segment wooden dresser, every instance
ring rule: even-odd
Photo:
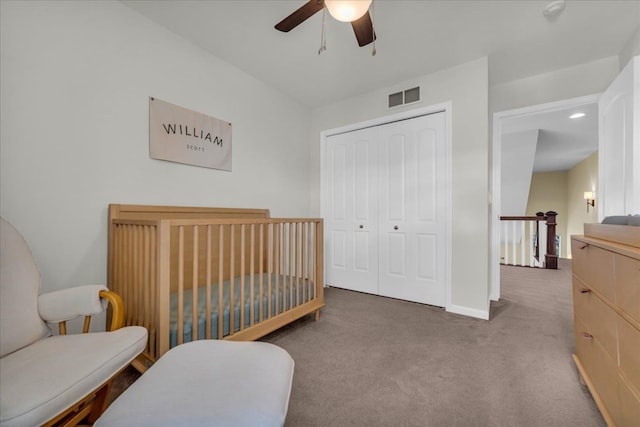
[[[572,254],[575,351],[574,359],[583,381],[588,387],[604,418],[609,426],[640,426],[640,227],[596,224],[585,224],[585,236],[571,236]]]

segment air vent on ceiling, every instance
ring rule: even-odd
[[[415,103],[420,101],[420,87],[415,87],[410,89],[390,94],[388,97],[388,108],[392,108],[408,104]]]

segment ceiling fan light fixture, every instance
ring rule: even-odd
[[[343,22],[352,22],[362,17],[369,9],[372,0],[325,0],[324,2],[330,14],[337,20]]]

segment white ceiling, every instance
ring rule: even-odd
[[[316,107],[479,58],[488,55],[490,83],[494,84],[571,66],[618,54],[640,23],[640,1],[569,1],[563,13],[555,19],[547,19],[542,12],[548,1],[430,1],[374,0],[377,56],[371,56],[371,46],[359,48],[350,25],[327,18],[327,51],[318,56],[321,35],[322,13],[318,13],[289,33],[283,33],[274,29],[274,25],[302,5],[306,0],[285,1],[255,0],[177,1],[121,0],[128,6],[258,79],[310,107]]]
[[[512,118],[503,119],[502,124],[503,134],[516,135],[521,132],[524,136],[528,130],[539,130],[534,162],[533,167],[533,172],[544,172],[569,170],[598,149],[598,112],[597,103],[580,106],[575,107]],[[584,117],[570,120],[569,116],[578,112],[586,113]]]

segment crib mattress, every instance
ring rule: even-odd
[[[234,279],[233,298],[234,332],[239,331],[241,326],[241,308],[244,304],[244,328],[249,327],[251,323],[251,305],[253,304],[254,325],[260,321],[260,304],[262,304],[263,320],[268,316],[270,306],[272,316],[283,311],[312,300],[315,296],[315,288],[313,282],[308,279],[303,280],[288,276],[271,274],[271,297],[268,293],[268,273],[253,275],[253,282],[249,274],[244,277],[244,300],[241,302],[241,292],[242,282],[240,276]],[[211,286],[211,338],[218,339],[230,334],[231,324],[231,310],[230,306],[231,290],[231,280],[223,281],[223,333],[219,338],[219,284],[214,282]],[[183,342],[193,341],[193,289],[188,289],[183,292]],[[207,319],[206,312],[206,286],[200,286],[197,293],[198,315],[197,340],[205,339]],[[178,343],[178,312],[179,296],[177,292],[170,295],[170,347],[175,347]],[[262,301],[260,295],[260,279],[261,275],[263,292]],[[251,288],[253,283],[253,301],[251,297]]]

